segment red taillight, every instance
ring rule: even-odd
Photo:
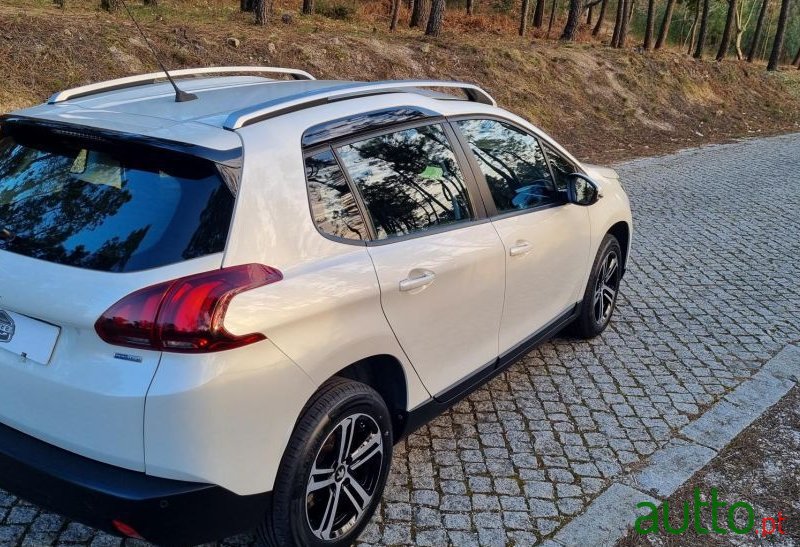
[[[109,308],[96,322],[95,329],[102,340],[115,345],[175,352],[198,353],[213,352],[236,348],[265,339],[261,333],[236,336],[226,331],[223,325],[225,313],[231,300],[236,294],[281,280],[283,275],[276,269],[258,264],[247,264],[190,276],[148,287],[130,294]]]

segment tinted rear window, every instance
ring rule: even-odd
[[[90,140],[76,140],[29,138],[24,133],[16,134],[4,128],[5,136],[0,135],[0,249],[61,264],[102,271],[127,272],[153,268],[223,251],[233,211],[234,196],[219,176],[215,164],[207,160],[149,149],[144,153],[139,148],[134,155],[125,144],[111,145],[106,141],[95,146]]]

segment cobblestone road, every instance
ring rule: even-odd
[[[519,363],[397,447],[392,472],[380,512],[361,537],[365,545],[532,545],[548,537],[582,510],[613,479],[666,443],[678,429],[746,378],[788,342],[800,340],[800,138],[799,134],[694,150],[659,158],[638,160],[617,166],[633,204],[636,229],[634,248],[616,319],[601,338],[588,342],[561,337],[538,348]],[[0,545],[120,545],[120,540],[42,511],[0,491]],[[226,545],[251,544],[252,536],[227,539]]]

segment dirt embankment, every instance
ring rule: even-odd
[[[142,24],[170,67],[257,64],[304,68],[320,78],[375,80],[401,78],[455,79],[479,83],[492,93],[503,106],[523,115],[552,135],[580,157],[593,161],[609,161],[746,136],[800,130],[800,70],[768,74],[761,66],[735,62],[695,61],[676,51],[644,54],[635,50],[613,50],[596,43],[561,45],[550,41],[521,39],[486,31],[452,32],[437,40],[429,40],[407,30],[391,35],[370,24],[356,24],[295,15],[288,24],[279,19],[268,29],[254,27],[247,18],[231,12],[211,17],[182,16],[177,10],[138,11]],[[15,5],[0,8],[0,113],[38,102],[56,90],[157,68],[142,39],[122,13],[110,14],[92,10],[88,4],[62,11],[41,1],[14,0]]]

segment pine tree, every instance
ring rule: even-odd
[[[655,49],[658,50],[662,48],[668,37],[674,10],[675,0],[668,0],[657,40],[655,45]]]
[[[432,0],[430,13],[425,34],[436,37],[440,34],[442,27],[445,9],[445,0]]]

